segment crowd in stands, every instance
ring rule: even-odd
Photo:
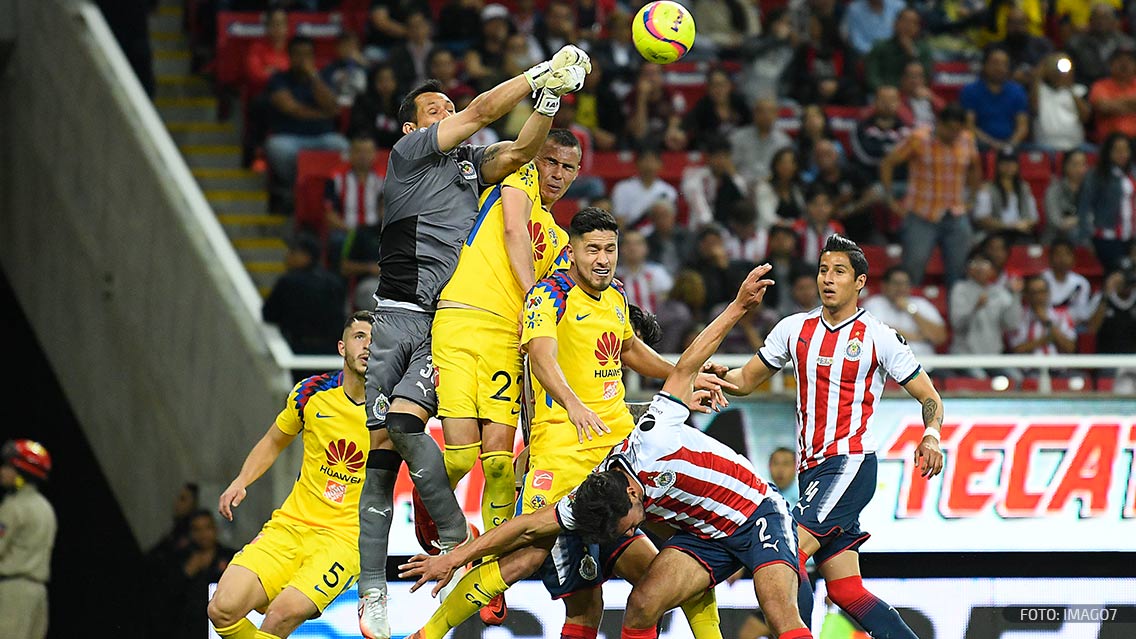
[[[335,2],[310,0],[276,3],[216,0],[212,9],[265,10],[266,39],[246,49],[241,90],[250,122],[249,159],[261,148],[285,201],[291,197],[298,155],[309,149],[350,150],[351,160],[327,178],[317,223],[308,225],[322,240],[315,267],[328,268],[348,283],[335,297],[344,308],[367,305],[373,262],[386,150],[400,137],[399,96],[425,78],[439,78],[459,109],[476,95],[572,42],[589,50],[594,66],[582,91],[567,98],[555,124],[577,134],[585,151],[581,177],[555,213],[566,220],[581,203],[609,207],[624,227],[620,272],[632,301],[661,316],[669,350],[677,352],[755,263],[771,261],[777,282],[764,311],[740,326],[726,347],[752,353],[778,316],[817,305],[814,264],[826,236],[841,232],[867,247],[873,270],[864,304],[926,352],[997,353],[1135,352],[1136,304],[1133,239],[1136,235],[1136,185],[1130,137],[1136,134],[1136,50],[1120,0],[796,0],[692,0],[689,4],[699,28],[696,45],[681,63],[665,67],[644,62],[630,42],[630,20],[641,0],[516,0],[507,6],[478,0]],[[310,37],[289,32],[286,9],[341,11],[343,28],[320,66]],[[514,137],[530,108],[523,105],[472,140],[481,144]],[[612,165],[635,166],[619,177]]]

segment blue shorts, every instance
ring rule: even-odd
[[[874,495],[877,475],[877,461],[874,452],[863,456],[838,456],[824,460],[818,466],[801,472],[798,477],[800,499],[792,511],[797,524],[812,534],[820,543],[820,548],[814,556],[818,566],[845,550],[857,550],[871,535],[860,529],[859,516]]]
[[[586,544],[578,534],[568,531],[561,531],[549,555],[537,572],[553,599],[560,599],[581,591],[593,589],[600,586],[614,575],[615,564],[620,556],[636,538],[644,537],[641,533],[629,536],[623,536],[608,544]]]
[[[783,563],[798,571],[797,535],[796,528],[785,501],[779,495],[764,500],[746,522],[726,538],[707,539],[685,532],[675,534],[663,544],[663,548],[674,548],[689,555],[698,561],[710,575],[712,588],[726,579],[743,567],[753,573],[764,566],[776,563]]]

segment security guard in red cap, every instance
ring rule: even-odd
[[[0,451],[0,489],[4,493],[0,505],[0,626],[3,636],[13,639],[42,639],[46,636],[48,619],[48,599],[46,587],[57,524],[52,506],[39,492],[39,485],[46,480],[51,469],[51,457],[40,443],[27,439],[8,440]]]

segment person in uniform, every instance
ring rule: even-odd
[[[48,623],[48,598],[46,586],[49,576],[51,557],[57,529],[57,521],[53,508],[38,488],[48,478],[52,465],[48,451],[39,443],[28,439],[17,439],[6,442],[0,452],[0,490],[4,491],[0,505],[0,627],[2,635],[10,639],[42,639],[46,636]]]

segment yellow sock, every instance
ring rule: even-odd
[[[257,630],[255,635],[255,639],[281,639],[279,636],[266,632],[262,630]]]
[[[494,451],[480,455],[485,481],[482,499],[482,515],[486,532],[504,523],[514,514],[516,492],[512,453],[504,451]]]
[[[705,593],[684,603],[681,607],[691,627],[695,639],[722,639],[719,612],[717,608],[714,590],[710,589]]]
[[[222,628],[215,628],[218,635],[225,639],[256,639],[258,632],[256,627],[246,618],[242,618],[236,624]]]
[[[459,481],[472,469],[478,458],[481,442],[479,441],[471,444],[454,446],[446,445],[443,454],[446,472],[452,488],[456,487]]]
[[[423,639],[442,639],[449,631],[474,614],[494,597],[509,588],[502,578],[498,563],[493,561],[476,567],[466,574],[426,623],[422,630]]]

